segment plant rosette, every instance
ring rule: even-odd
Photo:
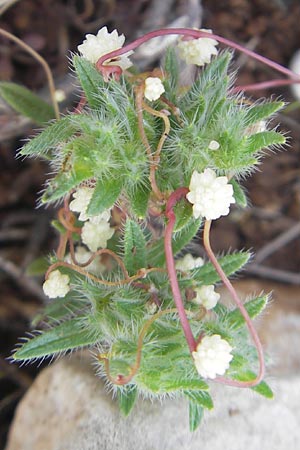
[[[44,129],[22,148],[21,155],[44,158],[49,162],[53,176],[48,181],[41,200],[44,204],[62,202],[54,224],[61,238],[45,277],[44,292],[51,298],[42,315],[48,326],[17,348],[13,356],[14,361],[30,361],[72,351],[84,347],[90,348],[96,363],[97,371],[117,397],[121,411],[126,415],[130,413],[138,396],[162,399],[166,397],[185,397],[189,402],[190,428],[195,431],[205,410],[214,406],[209,391],[209,382],[240,387],[248,387],[271,399],[273,393],[264,380],[264,358],[260,341],[251,321],[267,306],[269,295],[262,295],[243,302],[239,299],[229,279],[249,261],[250,253],[243,251],[215,257],[210,245],[210,224],[236,207],[246,207],[247,200],[240,183],[258,167],[266,148],[275,149],[285,143],[285,136],[269,124],[273,114],[284,106],[282,101],[261,101],[252,103],[235,83],[230,67],[232,52],[227,49],[220,50],[219,44],[241,51],[289,77],[286,83],[299,81],[299,76],[273,62],[207,30],[175,29],[153,31],[124,46],[125,37],[115,30],[110,34],[105,26],[95,36],[91,35],[78,47],[80,54],[73,56],[73,67],[82,89],[81,99],[75,110],[47,123]],[[140,74],[131,70],[130,54],[149,38],[178,33],[178,44],[166,51],[162,69]],[[199,66],[199,72],[191,86],[181,86],[179,57],[187,63]],[[187,254],[186,248],[199,232],[202,224],[206,259]],[[215,288],[221,282],[227,287],[233,299],[233,306],[225,306]]]

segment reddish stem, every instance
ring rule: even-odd
[[[278,80],[274,80],[263,82],[234,87],[230,92],[234,94],[243,91],[255,90],[266,89],[272,87],[282,86],[300,83],[300,80],[290,79],[276,79]]]
[[[170,196],[167,203],[165,214],[168,220],[167,227],[166,225],[164,244],[165,248],[166,264],[171,288],[174,300],[185,336],[191,353],[196,350],[197,345],[190,326],[184,307],[178,282],[177,278],[172,246],[172,235],[176,219],[173,209],[176,204],[180,199],[184,198],[189,191],[188,188],[182,187],[173,192]]]
[[[259,372],[257,376],[254,380],[244,382],[235,380],[231,380],[219,377],[215,380],[228,385],[239,387],[251,387],[255,386],[261,382],[264,376],[265,370],[263,349],[258,335],[250,318],[246,309],[241,301],[238,296],[236,291],[223,270],[219,264],[211,248],[209,236],[211,221],[206,221],[204,226],[203,239],[204,246],[206,250],[208,256],[215,269],[219,275],[222,281],[228,290],[232,298],[238,307],[241,313],[244,318],[252,338],[257,350],[259,361]]]
[[[137,39],[131,43],[117,50],[115,50],[104,55],[97,61],[96,66],[100,71],[105,69],[105,65],[103,68],[103,63],[108,60],[110,60],[135,49],[142,44],[153,38],[166,35],[178,35],[189,36],[196,39],[201,38],[207,38],[214,39],[251,57],[276,70],[277,71],[297,80],[300,80],[300,75],[297,74],[279,64],[244,47],[232,41],[217,35],[202,31],[184,28],[172,28],[168,29],[161,29],[152,31]]]

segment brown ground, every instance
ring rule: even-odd
[[[17,118],[0,104],[0,123],[1,127],[0,144],[0,273],[1,283],[0,316],[0,447],[4,445],[6,433],[17,402],[30,384],[38,369],[34,367],[18,368],[7,363],[5,358],[9,356],[19,336],[23,336],[29,327],[29,322],[42,302],[39,280],[31,280],[23,275],[25,267],[37,257],[47,254],[54,246],[55,238],[48,224],[54,213],[50,210],[34,209],[37,195],[45,179],[47,167],[39,161],[23,161],[15,159],[16,151],[21,145],[23,139],[33,132],[31,125]],[[251,248],[258,251],[271,243],[271,254],[266,259],[260,251],[261,264],[251,271],[271,279],[276,278],[284,282],[299,284],[300,246],[298,225],[300,210],[300,133],[299,109],[283,114],[278,118],[284,130],[289,130],[290,146],[286,151],[266,158],[260,171],[245,183],[249,197],[254,207],[248,211],[238,211],[229,218],[220,219],[214,227],[214,248],[219,251],[231,248]],[[71,97],[72,85],[67,77],[68,63],[66,56],[69,50],[74,50],[86,32],[94,32],[104,24],[123,32],[130,41],[141,31],[166,25],[190,10],[196,2],[185,0],[170,0],[163,2],[152,0],[100,0],[79,2],[75,0],[22,0],[5,13],[0,20],[0,26],[20,37],[44,56],[49,63],[58,82],[67,89]],[[300,5],[298,0],[225,0],[221,1],[203,0],[203,27],[213,29],[215,33],[237,41],[286,66],[300,42]],[[0,78],[23,83],[30,88],[38,90],[45,88],[45,77],[40,67],[13,43],[0,39]],[[257,63],[236,55],[237,65],[241,66],[239,84],[251,83],[277,77],[274,73]],[[287,88],[273,90],[275,95],[292,102],[291,94]],[[251,93],[252,97],[269,96],[272,92]],[[282,238],[277,247],[273,240],[278,236]]]

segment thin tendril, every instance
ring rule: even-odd
[[[53,106],[55,114],[56,119],[59,120],[60,118],[58,103],[55,97],[55,86],[52,74],[49,66],[43,57],[41,56],[34,50],[20,39],[15,36],[7,31],[0,28],[0,34],[9,39],[13,41],[17,44],[32,56],[36,60],[41,64],[45,72],[47,78],[51,99]]]
[[[255,329],[247,311],[240,299],[236,291],[218,262],[211,248],[209,235],[210,233],[211,221],[205,221],[203,236],[203,243],[208,256],[210,260],[230,294],[240,311],[245,320],[245,321],[257,350],[259,361],[259,372],[256,378],[251,381],[244,381],[231,380],[221,377],[216,378],[215,380],[224,384],[239,387],[251,387],[255,386],[261,382],[264,376],[265,370],[264,357],[262,345],[258,335]]]

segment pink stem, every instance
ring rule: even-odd
[[[255,329],[246,309],[237,294],[236,291],[223,270],[219,264],[211,248],[209,234],[210,233],[211,221],[207,220],[204,225],[203,240],[204,246],[206,250],[208,256],[211,262],[215,268],[220,277],[240,311],[245,320],[246,324],[248,328],[254,343],[256,347],[259,359],[259,372],[257,376],[254,380],[242,382],[244,381],[231,380],[219,377],[215,380],[228,385],[239,387],[251,387],[255,386],[261,382],[264,376],[265,370],[264,357],[262,345],[260,341],[259,337]]]
[[[169,29],[161,29],[152,31],[137,39],[131,43],[117,50],[115,50],[104,55],[97,61],[96,66],[99,70],[105,61],[115,58],[136,48],[147,41],[156,37],[167,35],[178,35],[189,36],[196,39],[201,38],[207,38],[214,39],[251,57],[276,70],[296,80],[300,80],[300,75],[297,74],[279,64],[244,47],[232,41],[217,35],[202,31],[184,28],[171,28]]]
[[[176,219],[173,209],[175,205],[180,199],[184,198],[189,191],[188,188],[183,187],[178,189],[172,193],[167,202],[165,214],[168,220],[165,232],[164,247],[165,245],[166,264],[171,288],[174,300],[185,336],[191,353],[196,350],[197,343],[194,338],[184,307],[178,282],[177,278],[172,246],[172,235]]]
[[[290,79],[276,79],[278,80],[274,80],[263,82],[234,87],[230,92],[234,94],[235,93],[242,91],[255,90],[265,89],[267,88],[280,86],[289,85],[297,83],[300,83],[300,80]]]

